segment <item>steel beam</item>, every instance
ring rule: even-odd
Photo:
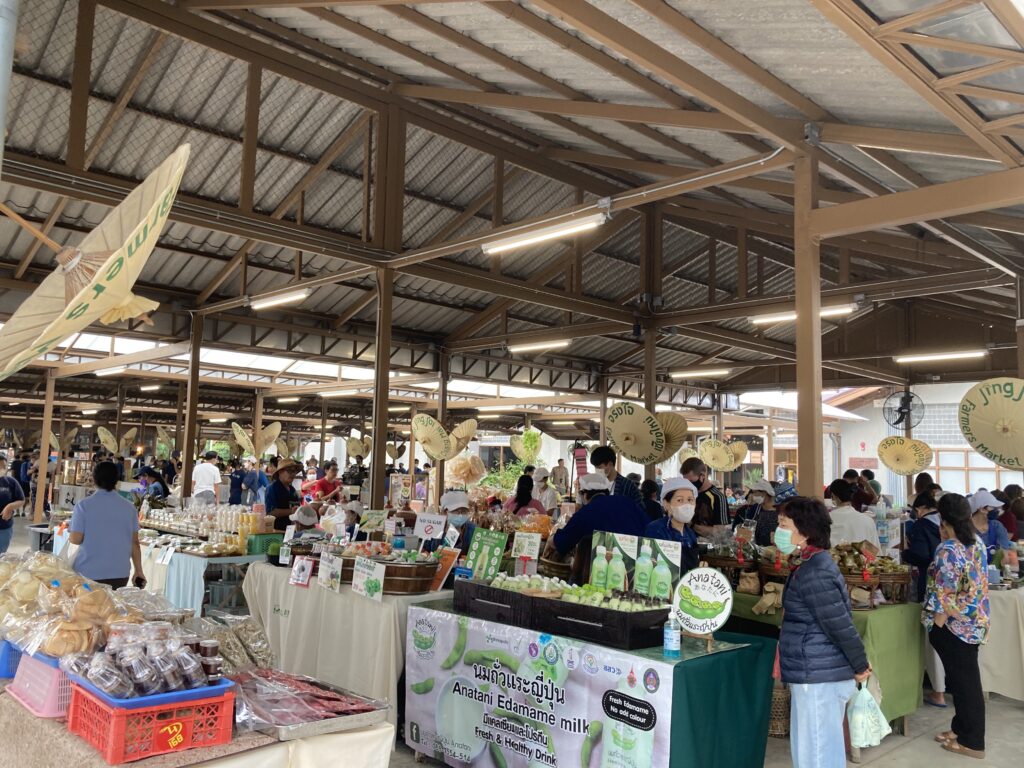
[[[53,377],[58,378],[64,378],[78,376],[102,370],[169,358],[190,352],[191,346],[190,341],[183,341],[133,353],[115,355],[89,362],[60,366],[53,371]],[[132,375],[138,372],[129,370],[125,375]]]

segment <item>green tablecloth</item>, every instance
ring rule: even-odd
[[[920,620],[921,610],[919,604],[910,603],[881,606],[873,610],[853,611],[853,623],[864,643],[867,655],[882,691],[881,709],[889,721],[914,713],[922,705],[923,655],[924,630]],[[777,627],[781,626],[782,614],[757,616],[751,609],[760,598],[752,595],[735,594],[734,607],[728,628],[743,627],[743,620]]]

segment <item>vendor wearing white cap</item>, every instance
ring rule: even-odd
[[[469,519],[469,498],[466,492],[458,490],[450,490],[441,496],[440,502],[442,512],[448,517],[448,523],[456,527],[460,533],[457,545],[463,555],[468,551],[469,544],[476,527]]]
[[[681,573],[685,573],[699,566],[698,538],[692,527],[692,522],[696,509],[696,500],[698,491],[695,485],[683,477],[676,477],[664,481],[661,496],[662,503],[667,515],[661,519],[649,523],[643,535],[649,538],[681,543]]]
[[[991,565],[998,550],[1009,551],[1013,550],[1007,530],[999,520],[995,518],[1003,505],[992,493],[985,489],[981,489],[967,498],[972,512],[972,522],[988,553],[988,561]]]
[[[747,498],[749,502],[738,510],[733,522],[733,531],[740,527],[747,529],[753,528],[753,542],[759,546],[768,546],[772,544],[772,534],[778,526],[778,514],[775,502],[775,488],[768,479],[761,478],[752,484],[748,489]],[[750,539],[750,533],[746,532],[746,538]]]
[[[601,531],[638,536],[642,535],[648,523],[647,515],[639,503],[624,495],[609,495],[613,485],[604,473],[590,473],[579,478],[579,487],[583,505],[572,517],[565,526],[549,537],[544,556],[549,560],[558,555],[565,557],[576,548],[577,554],[572,576],[581,584],[589,578],[589,560],[592,535],[596,531]]]
[[[317,512],[310,506],[306,505],[302,505],[295,510],[288,518],[295,526],[295,534],[292,539],[301,538],[304,532],[315,529],[319,519]]]
[[[553,486],[549,483],[550,476],[549,469],[541,467],[536,469],[533,476],[534,482],[533,498],[538,501],[544,508],[546,512],[550,514],[556,510],[558,506],[558,493]]]

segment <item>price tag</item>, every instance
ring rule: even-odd
[[[541,542],[541,533],[529,533],[517,532],[514,536],[512,551],[512,557],[516,559],[521,558],[526,558],[530,560],[536,560],[539,558]]]
[[[445,531],[445,527],[447,519],[445,515],[434,515],[422,513],[417,515],[414,535],[423,539],[433,539],[442,537]]]
[[[460,538],[459,530],[453,525],[449,524],[444,539],[444,545],[449,548],[454,547]]]
[[[294,538],[296,531],[296,526],[293,524],[286,527],[283,541],[286,542],[290,541]]]
[[[168,546],[163,549],[157,559],[157,563],[168,566],[176,550],[175,546]]]
[[[391,537],[395,536],[397,532],[398,522],[398,518],[390,518],[385,520],[384,527],[385,534]]]

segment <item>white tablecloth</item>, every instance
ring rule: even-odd
[[[383,723],[373,727],[359,730],[324,735],[286,742],[280,742],[248,751],[201,763],[202,768],[319,768],[341,762],[354,768],[388,768],[395,736],[395,727],[389,723]]]
[[[340,594],[319,587],[314,578],[308,588],[289,585],[290,569],[255,563],[248,568],[243,589],[250,612],[263,625],[283,671],[310,676],[361,695],[386,700],[391,704],[389,721],[397,724],[398,681],[404,669],[407,609],[411,604],[438,599],[451,593],[445,592],[411,596],[385,595],[380,603],[353,593],[350,586],[343,586]]]
[[[983,687],[985,691],[1024,701],[1024,589],[1006,590],[990,590],[990,610],[991,626],[987,643],[980,648],[979,662]]]

